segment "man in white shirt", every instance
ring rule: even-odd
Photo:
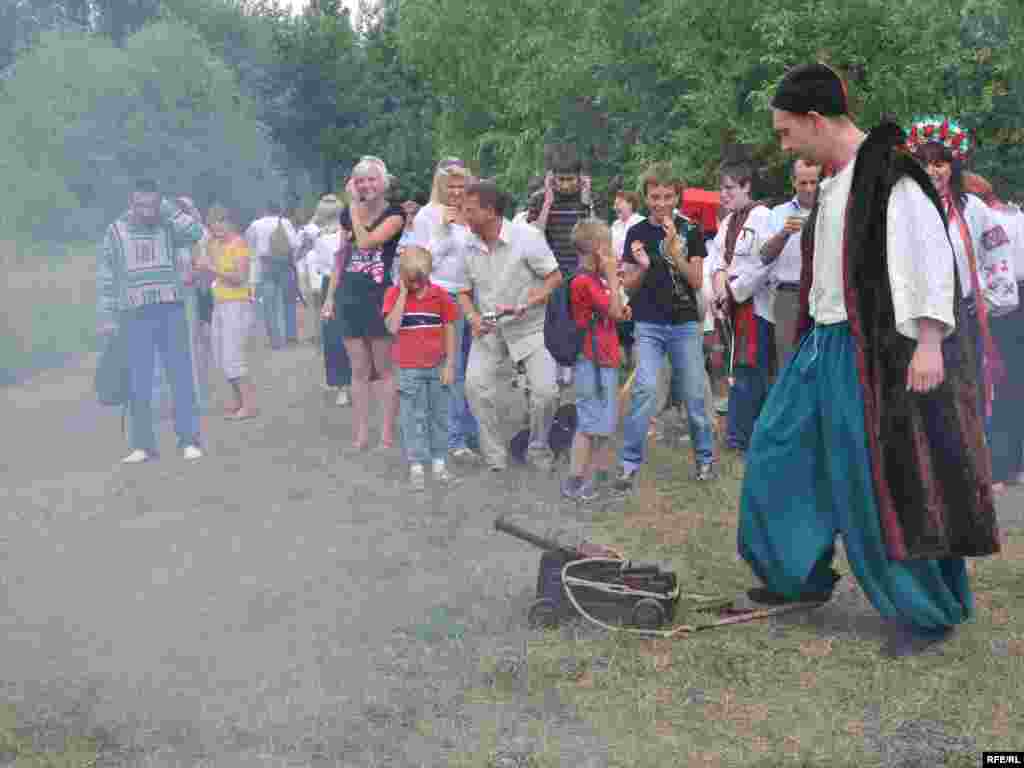
[[[778,368],[780,372],[795,349],[795,336],[799,305],[799,294],[802,257],[799,236],[814,204],[820,177],[820,166],[798,157],[792,165],[793,184],[796,193],[793,199],[773,208],[769,231],[771,235],[762,245],[760,255],[762,263],[773,265],[771,279],[774,290],[773,312],[775,323],[775,340]]]
[[[545,306],[551,294],[561,283],[563,278],[554,255],[542,232],[528,224],[514,224],[504,217],[506,197],[492,182],[477,182],[466,187],[463,209],[464,220],[475,237],[466,257],[465,285],[460,292],[460,305],[471,326],[473,337],[466,378],[466,390],[471,409],[479,424],[480,446],[485,460],[493,472],[507,468],[507,447],[502,439],[496,394],[498,365],[508,355],[516,362],[524,362],[531,392],[530,413],[530,437],[527,458],[535,468],[549,472],[554,461],[548,440],[559,398],[556,362],[544,344]],[[491,312],[501,316],[496,320],[488,320],[483,316]]]
[[[849,119],[845,84],[828,66],[814,63],[789,70],[772,100],[773,126],[783,148],[832,168],[836,174],[821,183],[818,201],[804,235],[812,245],[809,267],[802,274],[800,331],[803,336],[796,353],[771,390],[751,441],[741,499],[738,550],[764,585],[747,593],[756,604],[828,601],[839,576],[832,568],[836,533],[843,535],[844,550],[860,587],[893,630],[883,654],[905,657],[948,639],[956,625],[970,619],[974,606],[963,558],[996,554],[999,543],[982,427],[975,405],[976,383],[966,338],[957,328],[953,253],[936,191],[921,167],[899,147],[906,139],[900,127],[886,122],[866,135]]]
[[[273,259],[271,253],[271,239],[280,224],[286,234],[293,255],[300,245],[301,241],[292,224],[283,214],[283,208],[277,203],[272,201],[267,204],[265,214],[251,223],[244,235],[251,252],[250,265],[250,285],[253,295],[261,306],[268,338],[272,349],[279,349],[284,345],[285,325],[285,302],[288,291],[289,271],[292,267],[290,260],[286,263]]]
[[[638,212],[642,201],[637,193],[625,190],[621,190],[616,193],[614,204],[614,208],[617,218],[611,225],[612,243],[612,250],[622,263],[622,255],[627,233],[630,228],[645,218]],[[679,215],[677,211],[673,215]]]
[[[734,335],[726,342],[733,347],[733,381],[729,394],[726,446],[741,453],[747,450],[754,427],[768,392],[774,360],[774,291],[770,281],[771,267],[761,263],[760,248],[770,231],[771,209],[750,199],[754,169],[743,163],[724,164],[720,172],[721,207],[728,212],[709,248],[714,298],[714,312],[729,319]]]

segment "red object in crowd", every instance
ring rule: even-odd
[[[720,193],[716,191],[694,188],[687,188],[683,192],[680,210],[684,215],[700,224],[705,234],[714,234],[718,228],[718,221],[717,216],[720,205]]]

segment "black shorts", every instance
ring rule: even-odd
[[[346,273],[336,294],[335,312],[340,322],[341,334],[343,338],[378,338],[390,336],[386,328],[382,312],[383,300],[387,286],[378,284],[368,277],[357,273]]]

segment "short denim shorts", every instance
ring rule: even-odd
[[[607,367],[597,368],[592,361],[581,356],[575,364],[574,378],[577,416],[577,431],[588,435],[609,436],[615,434],[618,424],[618,385],[619,369]],[[600,375],[601,391],[599,395],[596,384]]]

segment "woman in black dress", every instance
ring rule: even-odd
[[[400,206],[388,202],[387,193],[390,181],[385,164],[379,158],[364,157],[355,167],[347,187],[352,203],[341,213],[342,249],[341,267],[333,273],[323,309],[325,319],[337,314],[352,370],[351,395],[353,411],[353,446],[358,450],[365,450],[369,441],[370,376],[376,372],[374,399],[382,406],[381,448],[392,448],[398,401],[392,370],[391,347],[393,339],[387,332],[381,311],[384,293],[389,284],[392,265],[405,223],[405,214]]]

